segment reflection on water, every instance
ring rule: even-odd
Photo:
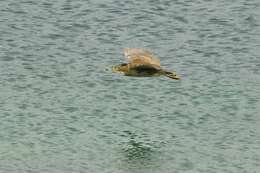
[[[126,132],[129,138],[128,142],[124,144],[124,147],[122,153],[123,157],[121,161],[121,165],[120,167],[126,171],[133,172],[150,172],[150,171],[155,169],[156,157],[156,152],[157,154],[156,148],[152,143],[141,141],[143,140],[142,136],[140,136],[135,133],[133,133],[129,131]]]
[[[149,162],[147,161],[151,160],[153,150],[152,149],[149,145],[143,142],[138,141],[134,138],[136,138],[136,135],[132,133],[130,135],[130,139],[128,143],[127,148],[124,149],[124,151],[126,158],[130,161],[138,161],[136,160],[146,163],[144,162]]]

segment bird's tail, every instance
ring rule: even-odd
[[[176,73],[172,72],[164,71],[163,74],[165,76],[171,78],[171,79],[180,80],[180,78]]]

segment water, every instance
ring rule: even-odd
[[[83,173],[179,173],[183,172],[198,173],[260,173],[260,50],[260,4],[259,0],[215,1],[206,0],[194,1],[165,0],[161,1],[77,0],[73,1],[67,0],[38,1],[22,0],[6,0],[0,2],[0,161],[0,172],[7,173],[11,172],[64,173],[78,172]],[[104,69],[115,64],[125,62],[122,52],[123,47],[139,47],[151,50],[160,57],[163,67],[175,71],[182,77],[182,81],[174,81],[163,77],[147,78],[132,78],[113,73]]]

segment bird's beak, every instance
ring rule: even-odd
[[[112,72],[117,72],[117,70],[116,66],[112,66]]]
[[[120,72],[120,67],[119,69],[120,65],[114,65],[116,66],[112,66],[112,72]]]

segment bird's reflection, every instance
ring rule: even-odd
[[[133,139],[131,139],[128,143],[127,149],[126,147],[124,150],[124,151],[126,158],[130,161],[142,160],[145,161],[151,160],[151,156],[153,151],[152,151],[151,147],[146,144],[145,144],[142,142],[138,142]]]
[[[155,164],[156,156],[155,158],[156,152],[154,146],[148,142],[144,142],[142,138],[134,133],[127,131],[126,133],[129,138],[128,142],[124,144],[123,153],[122,151],[123,155],[122,163],[123,169],[127,169],[131,172],[148,172],[144,170],[150,170]]]

